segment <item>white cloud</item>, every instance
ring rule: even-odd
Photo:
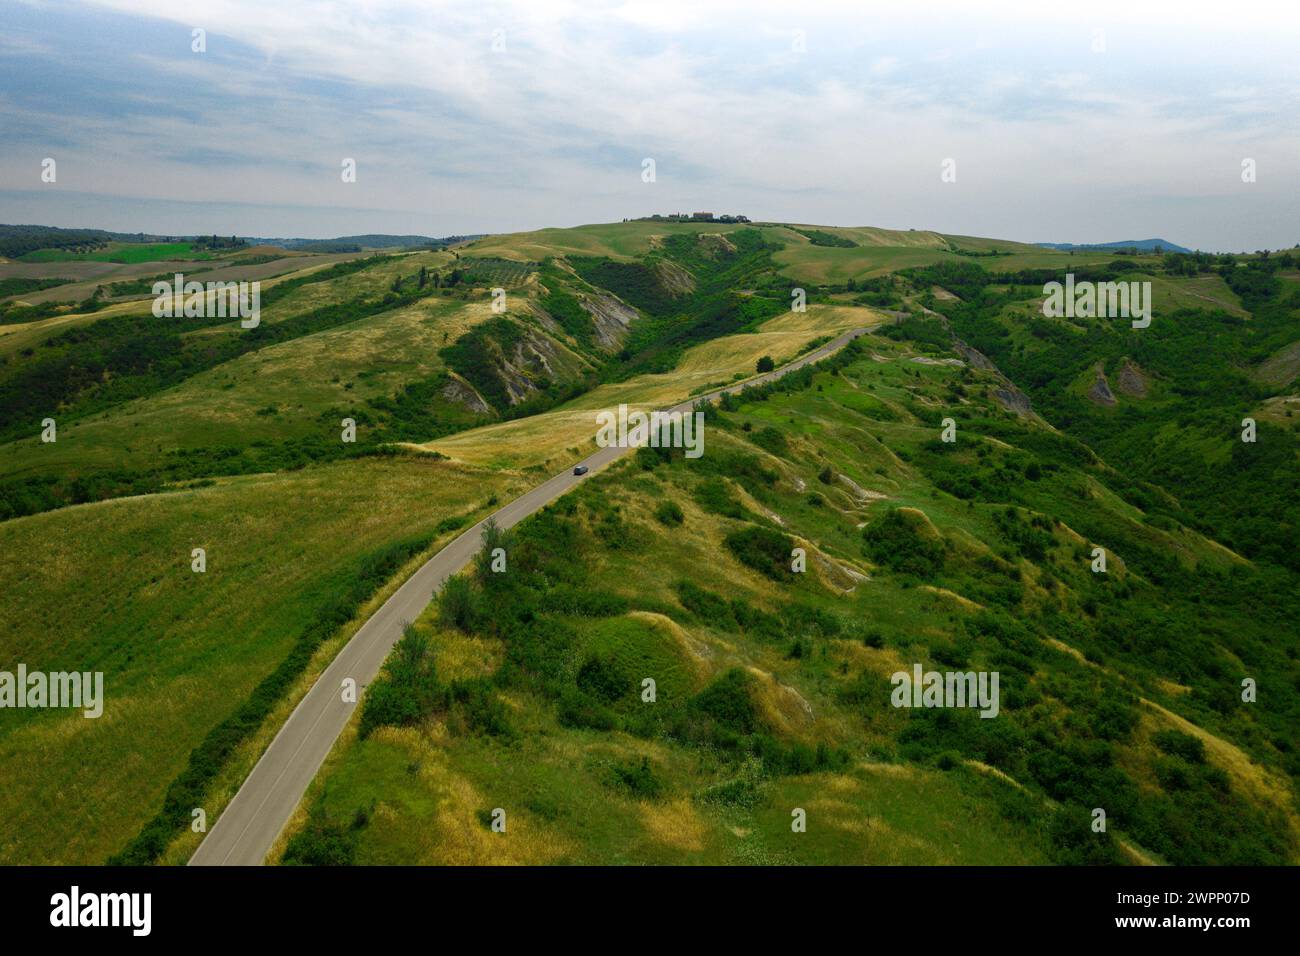
[[[1016,2],[978,13],[957,2],[902,7],[811,1],[796,6],[775,2],[472,2],[296,0],[99,0],[99,9],[175,23],[178,48],[123,51],[142,67],[128,129],[113,117],[65,119],[6,100],[5,113],[79,138],[67,173],[97,191],[130,196],[337,205],[340,209],[464,210],[452,230],[523,227],[614,218],[691,205],[772,217],[940,228],[969,233],[1006,229],[1009,238],[1074,238],[1081,222],[1100,231],[1131,213],[1135,194],[1217,195],[1221,147],[1247,145],[1272,154],[1268,170],[1298,170],[1298,132],[1275,121],[1298,105],[1295,70],[1280,56],[1297,15],[1284,7],[1252,19],[1187,7],[1094,1],[1085,11]],[[244,160],[227,168],[183,158],[207,142]],[[149,103],[183,106],[205,93],[229,105],[191,117]],[[356,155],[362,171],[355,188],[343,190],[334,171],[343,155]],[[955,189],[940,189],[937,161],[956,156],[961,172]],[[26,176],[28,159],[0,151],[0,175]],[[257,52],[247,69],[223,69],[221,56],[248,48]],[[660,180],[650,189],[638,179],[643,155],[657,158]],[[209,54],[189,55],[188,30],[207,29]],[[1106,29],[1107,53],[1093,56],[1088,45],[1095,29]],[[1043,217],[1058,207],[1077,209],[1075,221]],[[506,51],[492,52],[494,29],[505,30]],[[791,50],[796,29],[807,39],[806,53]],[[13,44],[46,42],[21,36],[0,47],[5,57]],[[1280,177],[1258,183],[1260,194],[1280,187]],[[1220,209],[1206,233],[1224,225]]]

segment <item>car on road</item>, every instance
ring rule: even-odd
[[[588,473],[588,467],[584,465],[576,465],[573,470],[573,474],[576,476],[580,476]]]

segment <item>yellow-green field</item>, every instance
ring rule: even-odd
[[[767,321],[754,333],[721,337],[689,349],[672,373],[639,375],[624,382],[603,385],[553,411],[458,433],[420,446],[469,464],[500,468],[519,468],[556,465],[571,449],[593,447],[596,411],[626,404],[631,407],[660,408],[674,404],[709,386],[719,386],[755,374],[756,361],[767,354],[779,365],[795,357],[809,342],[854,328],[876,326],[885,319],[869,308],[844,306],[810,305],[805,313],[790,312]]]
[[[1059,266],[1066,263],[1091,264],[1107,262],[1116,257],[1110,252],[1092,252],[1068,254],[1023,243],[914,230],[893,230],[865,227],[788,226],[768,223],[691,223],[638,221],[622,223],[600,224],[489,237],[467,245],[467,254],[537,261],[550,256],[605,256],[626,261],[654,250],[657,237],[675,234],[724,233],[757,228],[767,240],[785,247],[774,255],[784,275],[813,282],[843,282],[850,278],[861,279],[904,268],[926,265],[941,261],[967,261],[1005,272],[1023,268]],[[859,244],[856,248],[815,246],[796,229],[814,229],[847,238]],[[1012,255],[986,258],[967,258],[948,251],[952,247],[973,251],[1001,250]]]
[[[364,297],[380,297],[398,275],[410,277],[424,265],[432,269],[451,260],[451,253],[439,252],[400,253],[398,260],[338,278],[305,285],[264,311],[260,321],[270,324],[320,308]],[[153,297],[112,303],[94,312],[70,312],[27,323],[0,324],[0,357],[34,347],[52,335],[118,315],[148,315],[152,311]],[[354,254],[294,257],[284,263],[290,270],[267,278],[259,278],[271,264],[243,267],[233,266],[195,275],[193,281],[229,281],[242,279],[259,279],[263,294],[285,281],[311,275],[344,261],[359,258]],[[166,263],[151,263],[145,274],[166,272]],[[198,330],[195,335],[219,334],[222,329]],[[72,287],[66,286],[47,291],[59,292]]]
[[[585,256],[607,256],[619,259],[629,259],[643,255],[654,248],[655,237],[671,234],[724,233],[746,228],[745,224],[645,222],[595,224],[569,228],[550,228],[529,232],[491,236],[472,242],[463,248],[464,254],[484,257],[497,256],[518,261],[539,261],[547,257],[572,255]]]
[[[513,488],[510,477],[430,460],[394,459],[342,463],[295,473],[227,479],[207,488],[75,507],[0,523],[0,574],[8,593],[0,614],[0,658],[39,670],[79,669],[105,672],[104,715],[95,721],[66,711],[12,711],[0,726],[0,766],[5,767],[5,786],[0,789],[0,863],[100,863],[123,846],[158,809],[164,790],[209,729],[237,709],[253,687],[276,667],[313,612],[327,602],[360,557],[399,540],[430,533],[445,518],[479,512],[490,496]],[[206,549],[207,572],[191,571],[193,548]]]
[[[38,436],[0,446],[0,470],[9,475],[80,472],[103,468],[143,469],[161,462],[169,453],[197,447],[242,446],[259,440],[277,441],[314,434],[338,438],[339,419],[321,420],[330,408],[352,416],[365,409],[367,399],[391,396],[408,382],[429,376],[444,366],[437,351],[491,314],[489,303],[433,298],[331,329],[257,350],[194,376],[174,388],[71,422],[60,429],[57,443],[42,444]]]

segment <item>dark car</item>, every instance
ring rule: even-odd
[[[583,465],[576,465],[573,470],[573,475],[578,476],[586,474],[589,470],[587,466]]]

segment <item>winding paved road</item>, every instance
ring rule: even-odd
[[[192,865],[260,865],[292,815],[301,798],[358,705],[364,688],[375,678],[388,654],[402,635],[404,622],[416,620],[449,576],[466,566],[480,547],[483,528],[492,517],[503,528],[509,528],[539,510],[591,476],[573,476],[571,467],[516,499],[461,534],[426,562],[370,617],[342,649],[292,713],[188,863]],[[870,330],[862,327],[845,333],[783,367],[730,387],[709,392],[672,407],[671,412],[688,412],[695,402],[770,381],[824,358]],[[625,454],[629,448],[604,447],[581,461],[593,473]],[[341,691],[345,677],[356,680],[358,703],[344,703]]]

